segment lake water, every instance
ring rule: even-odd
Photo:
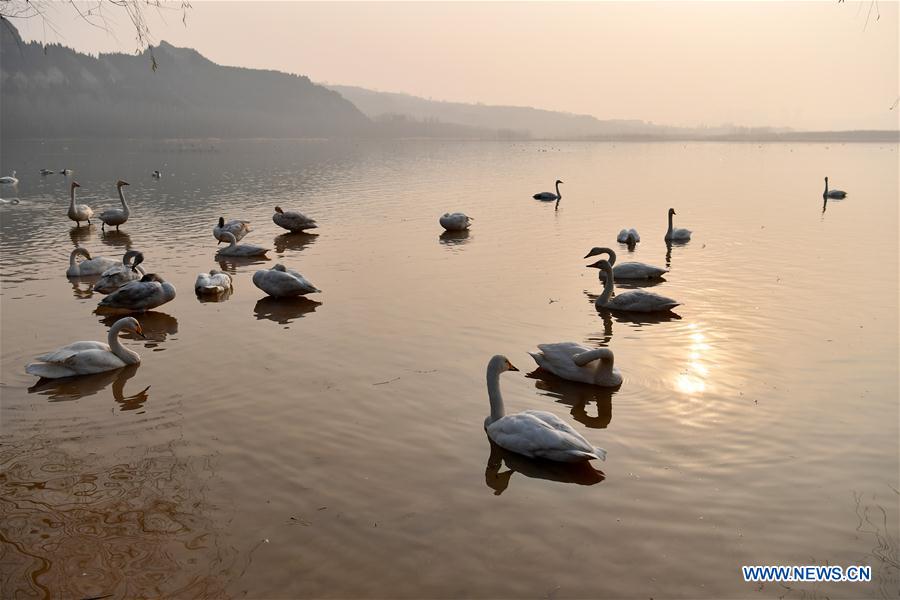
[[[0,562],[4,597],[347,597],[896,598],[900,591],[898,341],[898,147],[874,144],[342,142],[6,143],[0,173],[17,169],[21,183],[0,193],[21,203],[0,207],[2,442],[0,449]],[[124,344],[142,354],[140,367],[35,388],[23,367],[40,353],[77,340],[105,340],[110,318],[94,313],[100,297],[85,283],[65,279],[69,253],[76,244],[117,259],[130,247],[144,251],[146,267],[177,286],[178,298],[140,317],[148,339],[126,336]],[[499,352],[522,370],[501,378],[508,411],[542,408],[564,419],[610,456],[591,468],[556,468],[492,450],[484,432],[486,362]],[[583,256],[596,245],[616,247],[620,258],[671,267],[667,281],[651,289],[684,303],[667,319],[598,314],[591,299],[601,288]],[[625,382],[617,392],[565,383],[537,372],[527,352],[540,343],[568,340],[612,348]],[[218,267],[211,230],[219,216],[251,220],[253,230],[243,241],[272,248],[269,261],[224,265],[235,276],[234,293],[220,302],[200,302],[192,292],[196,273]],[[81,199],[97,211],[117,205],[113,182],[125,178],[132,216],[119,233],[71,227],[65,176],[38,176],[41,168],[74,168]],[[739,568],[743,565],[872,565],[871,583],[744,583]],[[300,302],[269,301],[251,282],[252,273],[280,261],[324,291]],[[315,235],[287,236],[270,221],[274,205],[307,213],[320,223]],[[459,210],[476,218],[468,236],[441,236],[440,213]],[[693,241],[668,248],[663,240],[668,207],[676,208],[675,225],[694,230]],[[614,238],[625,227],[636,227],[643,238],[632,254]],[[560,208],[530,198],[563,179]],[[849,197],[822,205],[825,175]]]

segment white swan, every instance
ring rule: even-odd
[[[668,269],[662,268],[639,262],[627,262],[616,265],[616,254],[612,249],[604,247],[594,247],[590,251],[584,258],[588,258],[601,254],[609,254],[608,262],[613,266],[613,274],[616,280],[635,280],[658,279],[668,272]],[[601,279],[605,278],[605,272],[601,270],[600,275]]]
[[[841,199],[845,198],[847,194],[843,191],[834,189],[829,191],[828,184],[828,177],[825,177],[825,189],[823,193],[823,198],[830,199]],[[15,171],[12,172],[15,174]]]
[[[218,250],[217,254],[221,256],[244,257],[250,257],[265,256],[269,249],[249,244],[236,245],[237,238],[230,231],[221,231],[221,241],[225,241],[231,243],[228,247]]]
[[[120,225],[125,223],[128,219],[130,214],[130,210],[125,200],[124,196],[123,187],[131,184],[119,179],[116,184],[117,191],[123,208],[107,209],[100,213],[99,217],[103,224],[101,229],[105,231],[105,225],[116,226],[117,232]]]
[[[224,237],[224,233],[229,233],[234,237],[235,241],[239,241],[251,230],[249,221],[233,220],[226,223],[223,217],[219,217],[218,223],[213,230],[214,236],[220,243],[230,241]]]
[[[540,367],[564,379],[605,387],[616,387],[622,384],[622,377],[618,369],[614,367],[614,354],[609,348],[588,348],[573,342],[562,342],[538,345],[539,352],[528,352]]]
[[[28,364],[25,369],[28,374],[50,379],[93,374],[118,369],[125,366],[140,363],[141,359],[137,353],[122,346],[118,338],[119,332],[123,330],[133,332],[144,338],[140,323],[132,317],[125,317],[113,324],[108,333],[108,344],[92,341],[79,341],[38,357],[39,362]]]
[[[673,217],[676,213],[673,207],[668,209],[668,228],[664,239],[667,241],[687,241],[691,239],[691,230],[680,228],[673,229]]]
[[[120,264],[118,260],[102,257],[92,258],[88,250],[77,246],[70,254],[69,266],[66,272],[67,277],[79,277],[100,275],[105,271]],[[81,256],[86,259],[81,262],[76,264],[76,257]]]
[[[496,355],[489,362],[487,368],[487,384],[491,413],[484,423],[487,434],[498,446],[527,457],[540,458],[563,462],[581,462],[595,459],[606,460],[606,450],[591,446],[589,442],[568,424],[552,413],[532,410],[506,415],[499,384],[500,374],[506,371],[518,371],[505,356]]]
[[[456,212],[458,213],[444,213],[439,219],[441,226],[448,231],[460,231],[468,229],[470,225],[470,222],[474,220],[463,213]]]
[[[0,177],[0,184],[16,184],[20,181],[16,177],[16,172],[17,171],[13,170],[10,176],[6,176]]]
[[[633,245],[640,242],[640,237],[638,233],[635,229],[631,228],[632,229],[622,229],[617,236],[617,242],[622,243]]]
[[[643,290],[635,290],[623,293],[610,298],[614,285],[614,276],[610,262],[601,259],[587,267],[601,269],[605,274],[604,288],[602,294],[595,300],[596,309],[604,309],[634,312],[656,312],[667,311],[681,304],[670,298]]]
[[[217,295],[232,289],[232,280],[231,275],[213,268],[209,273],[202,273],[198,274],[195,284],[195,292],[199,295]]]
[[[140,251],[130,250],[123,255],[122,263],[108,269],[103,272],[98,280],[92,287],[93,291],[103,294],[109,294],[122,286],[128,282],[141,279],[145,274],[144,269],[138,265],[144,261],[144,256]]]
[[[70,202],[67,214],[69,219],[75,221],[78,227],[80,227],[80,221],[85,220],[90,224],[90,219],[93,215],[93,211],[88,205],[75,203],[75,189],[82,186],[75,181],[72,181],[70,185]]]
[[[111,294],[102,299],[99,304],[100,307],[124,309],[135,311],[145,311],[159,306],[175,298],[176,290],[172,284],[163,280],[152,272],[143,276],[140,280],[127,283]]]
[[[272,297],[287,297],[303,295],[320,291],[301,275],[295,271],[289,270],[279,263],[270,269],[256,271],[252,278],[253,284]]]
[[[278,206],[276,206],[272,219],[275,224],[294,233],[303,231],[307,229],[317,228],[316,221],[300,213],[292,211],[285,212]]]
[[[564,182],[560,180],[556,180],[555,185],[556,191],[555,195],[553,192],[541,192],[533,195],[534,199],[545,201],[552,201],[561,199],[561,193],[559,189],[559,184],[564,183]]]

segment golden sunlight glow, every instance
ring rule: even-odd
[[[688,361],[684,370],[679,373],[675,379],[675,387],[683,393],[690,395],[699,395],[707,390],[707,380],[710,370],[707,364],[707,356],[712,347],[707,342],[706,336],[699,328],[697,324],[690,324],[689,327],[693,330],[689,337],[691,341],[688,354]]]

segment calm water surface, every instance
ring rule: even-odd
[[[130,145],[74,142],[3,144],[0,173],[17,168],[21,182],[0,194],[22,202],[0,207],[2,443],[0,447],[0,557],[3,597],[346,597],[896,598],[900,592],[898,537],[898,148],[888,145],[212,142]],[[144,358],[137,368],[36,387],[23,366],[39,354],[77,339],[104,339],[112,318],[94,313],[99,299],[87,283],[66,280],[67,255],[76,244],[117,259],[130,247],[144,251],[146,266],[178,287],[178,298],[139,318],[149,338],[124,340]],[[554,468],[493,450],[481,427],[488,408],[483,372],[488,359],[501,352],[523,371],[501,378],[508,410],[544,409],[563,417],[610,456],[595,468]],[[667,281],[652,289],[682,301],[676,316],[654,320],[597,313],[591,300],[601,287],[582,256],[594,245],[614,246],[621,257],[671,267]],[[568,384],[537,372],[528,352],[538,343],[568,340],[613,348],[625,382],[617,392]],[[200,302],[192,291],[196,273],[218,267],[211,230],[219,215],[253,222],[245,242],[273,248],[268,262],[223,264],[235,276],[235,292],[221,302]],[[739,573],[741,564],[871,564],[872,583],[746,584]],[[70,227],[66,178],[36,174],[42,168],[74,168],[83,200],[98,211],[116,204],[113,181],[127,179],[132,217],[119,233]],[[300,302],[273,302],[251,284],[252,273],[280,260],[324,291]],[[270,221],[275,204],[316,217],[319,235],[286,235]],[[469,235],[442,236],[437,216],[458,209],[476,218]],[[677,209],[676,225],[695,230],[691,243],[667,248],[663,238],[668,207]],[[614,240],[622,227],[636,227],[644,239],[631,254]],[[530,198],[564,179],[560,209]],[[824,175],[851,195],[822,206]]]

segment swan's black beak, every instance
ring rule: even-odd
[[[508,369],[510,371],[520,371],[519,369],[510,363]]]
[[[143,334],[142,329],[137,329],[133,330],[140,338],[145,339],[146,339],[146,336]]]
[[[593,248],[589,253],[584,256],[585,259],[596,255],[602,253]]]

